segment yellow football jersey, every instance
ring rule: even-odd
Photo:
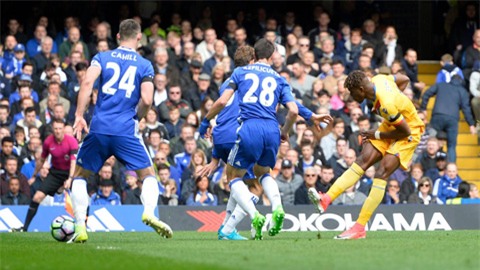
[[[373,110],[383,118],[386,125],[393,127],[399,124],[405,119],[410,128],[412,133],[419,128],[423,130],[424,124],[418,116],[416,109],[413,104],[398,88],[395,82],[395,78],[393,76],[377,75],[372,78],[372,82],[374,85],[375,97]]]

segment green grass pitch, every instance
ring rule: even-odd
[[[55,241],[48,233],[0,233],[0,269],[7,269],[148,269],[256,269],[260,270],[267,269],[283,270],[292,269],[437,269],[457,270],[462,269],[480,269],[480,231],[446,231],[423,232],[367,232],[367,239],[351,241],[340,241],[331,239],[338,233],[323,231],[319,240],[316,232],[283,232],[275,237],[266,236],[264,241],[217,241],[215,233],[175,232],[173,239],[164,239],[153,233],[90,233],[88,243],[69,245]]]

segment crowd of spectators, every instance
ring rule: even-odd
[[[242,16],[226,20],[223,32],[218,33],[208,12],[196,23],[173,12],[170,22],[166,24],[156,12],[148,20],[133,16],[143,27],[143,35],[137,49],[138,53],[151,61],[155,71],[154,83],[155,87],[153,107],[139,123],[139,128],[155,167],[162,192],[158,204],[196,206],[226,204],[229,192],[223,165],[209,178],[197,174],[210,159],[212,142],[199,137],[197,130],[199,123],[219,96],[219,87],[234,69],[233,58],[236,48],[249,44],[262,37],[274,42],[277,48],[271,66],[289,81],[296,98],[314,112],[331,114],[335,120],[320,133],[299,118],[288,142],[282,142],[272,176],[276,178],[284,204],[308,204],[307,189],[313,187],[325,193],[332,184],[354,161],[361,151],[363,143],[359,131],[377,127],[381,119],[374,115],[368,102],[356,103],[343,86],[347,74],[353,70],[362,70],[371,77],[377,74],[406,74],[412,82],[404,92],[418,108],[420,116],[427,126],[409,172],[398,170],[389,178],[384,200],[385,204],[414,203],[428,204],[443,203],[457,196],[463,182],[457,172],[455,148],[458,131],[457,124],[461,107],[472,133],[476,133],[474,119],[480,119],[480,33],[478,22],[454,33],[461,37],[470,34],[470,38],[458,40],[458,46],[441,58],[442,69],[437,76],[437,83],[426,91],[427,85],[418,79],[417,51],[413,48],[404,48],[394,25],[379,25],[375,18],[368,18],[360,26],[341,23],[338,27],[330,23],[330,14],[321,8],[315,12],[316,28],[307,29],[296,23],[295,12],[288,11],[283,18],[270,17],[265,9],[259,8],[256,20],[247,24]],[[34,181],[30,181],[35,163],[40,158],[42,142],[52,133],[52,120],[61,118],[66,124],[65,133],[71,135],[79,89],[93,55],[117,48],[114,22],[94,21],[87,26],[80,24],[77,17],[66,16],[61,31],[54,32],[48,17],[40,15],[31,37],[21,30],[20,18],[10,18],[0,48],[0,117],[1,163],[0,192],[2,204],[28,204],[33,194],[48,173],[48,161]],[[92,205],[140,204],[141,181],[133,171],[126,171],[121,163],[111,156],[98,173],[87,180]],[[343,205],[362,204],[369,192],[376,169],[371,166],[357,184],[346,190],[333,204]],[[427,121],[425,110],[428,98],[437,95],[431,126]],[[91,121],[99,90],[96,84],[84,119]],[[64,203],[61,191],[56,196],[45,199],[43,204],[52,205]],[[280,108],[277,116],[281,125],[285,120],[285,109]],[[467,5],[468,12],[475,12],[473,18],[478,18],[476,5]],[[462,196],[478,197],[478,191],[465,193],[464,187]],[[471,111],[467,84],[473,97],[471,102],[475,116]],[[445,104],[452,103],[452,98],[456,98],[457,108]],[[469,19],[459,16],[458,21]],[[469,185],[469,191],[477,188]],[[262,203],[269,204],[264,197]]]

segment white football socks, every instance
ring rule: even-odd
[[[151,216],[155,216],[154,211],[157,206],[160,193],[157,180],[154,176],[148,176],[143,180],[143,184],[140,198],[144,207],[144,212],[142,213]]]
[[[230,217],[224,225],[224,229],[223,227],[222,232],[226,235],[230,235],[235,229],[240,222],[247,216],[247,214],[237,203],[237,205],[232,213]],[[250,195],[253,199],[255,205],[256,205],[259,199],[255,194],[251,193],[250,194]]]
[[[270,201],[271,203],[272,208],[272,212],[276,210],[278,206],[281,206],[282,204],[279,190],[278,185],[268,172],[267,174],[266,174],[260,177],[259,180],[263,188],[265,194]]]
[[[233,179],[230,183],[231,189],[231,195],[235,200],[237,203],[250,217],[252,220],[255,216],[256,211],[257,212],[252,196],[244,182],[239,178],[235,178],[237,179]]]
[[[75,220],[76,225],[82,226],[86,226],[85,221],[86,221],[87,209],[89,205],[89,197],[87,191],[87,183],[85,179],[77,178],[72,182],[71,197]]]
[[[222,225],[225,225],[228,220],[232,214],[234,210],[237,206],[238,205],[234,198],[233,198],[231,194],[230,196],[226,206],[226,214],[224,219],[222,223]]]

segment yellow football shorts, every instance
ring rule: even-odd
[[[404,170],[408,170],[409,167],[412,162],[412,158],[415,150],[420,141],[421,136],[423,133],[423,128],[419,127],[411,127],[411,135],[408,137],[400,140],[386,139],[370,139],[371,144],[379,151],[380,151],[383,156],[387,153],[398,157],[400,161],[400,165]],[[383,132],[391,131],[394,127],[383,123],[379,126],[378,131]]]

